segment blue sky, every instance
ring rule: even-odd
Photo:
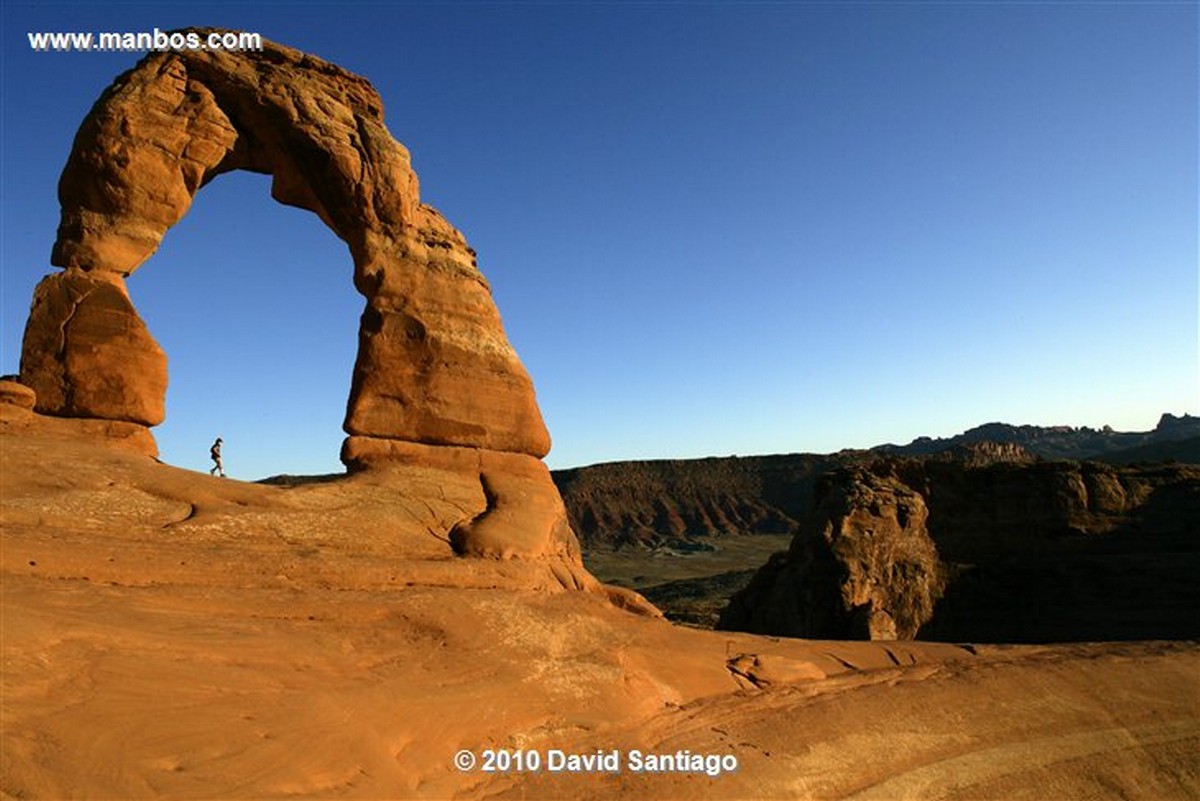
[[[508,333],[531,374],[554,442],[552,468],[621,459],[838,450],[954,433],[988,421],[1148,430],[1163,412],[1200,413],[1197,312],[1197,6],[1193,3],[472,3],[428,4],[4,3],[0,100],[0,372],[15,373],[33,286],[46,273],[58,219],[56,184],[77,127],[103,88],[140,56],[31,52],[28,31],[137,31],[203,25],[246,29],[333,61],[372,80],[384,100],[387,126],[411,151],[424,196],[465,233],[491,283]],[[170,358],[167,422],[155,430],[165,461],[207,470],[207,444],[222,435],[229,472],[238,477],[335,471],[362,300],[353,289],[348,250],[314,215],[273,202],[264,176],[237,173],[216,178],[128,284],[133,301]]]

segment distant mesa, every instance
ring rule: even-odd
[[[454,541],[459,552],[495,556],[563,550],[572,539],[559,496],[541,459],[551,447],[530,379],[507,338],[489,286],[462,234],[420,198],[408,151],[386,130],[381,98],[366,80],[322,59],[266,41],[261,51],[186,51],[153,53],[116,79],[83,119],[58,185],[61,219],[50,262],[63,270],[48,274],[36,288],[23,342],[20,376],[39,414],[152,427],[164,421],[168,359],[135,309],[125,280],[154,254],[167,230],[183,217],[197,192],[216,176],[236,169],[271,175],[274,200],[311,211],[349,246],[354,286],[366,299],[344,426],[343,462],[353,470],[417,462],[475,476],[488,500],[488,511],[464,523]],[[531,508],[537,525],[513,523]],[[153,439],[140,440],[153,455]]]
[[[906,446],[883,445],[867,450],[847,450],[832,454],[791,454],[693,459],[615,462],[555,471],[553,475],[567,504],[573,527],[587,546],[660,545],[674,540],[744,534],[793,533],[812,509],[812,496],[819,477],[835,468],[871,462],[882,456],[924,457],[976,467],[999,463],[1029,464],[1041,459],[1097,460],[1113,464],[1174,461],[1200,465],[1200,417],[1164,414],[1155,429],[1140,433],[1066,426],[1046,427],[989,423],[948,438],[919,437]]]

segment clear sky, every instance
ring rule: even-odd
[[[103,88],[140,58],[137,54],[34,53],[29,31],[147,31],[199,25],[246,29],[335,62],[370,79],[383,97],[388,128],[411,150],[425,200],[441,210],[477,250],[512,341],[531,374],[553,439],[552,468],[621,459],[835,450],[953,434],[985,422],[1151,429],[1162,412],[1200,413],[1197,310],[1197,3],[321,3],[5,3],[1,7],[0,373],[15,373],[33,286],[47,271],[59,213],[55,186],[77,127]],[[132,299],[171,360],[166,422],[155,430],[165,461],[206,470],[208,443],[223,436],[228,470],[238,478],[335,471],[362,300],[353,289],[348,249],[311,214],[271,201],[266,176],[237,173],[216,178],[128,284]]]

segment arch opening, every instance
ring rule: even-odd
[[[344,243],[308,212],[278,204],[269,197],[269,177],[240,170],[222,175],[199,191],[187,215],[169,231],[157,253],[128,280],[130,296],[169,358],[165,421],[154,429],[162,461],[197,470],[209,470],[208,447],[216,436],[223,437],[225,472],[245,480],[285,474],[310,475],[340,472],[339,450],[344,436],[342,426],[357,340],[353,321],[362,313],[363,300],[348,279],[352,264]]]

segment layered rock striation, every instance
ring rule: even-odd
[[[659,545],[682,539],[749,534],[791,534],[810,510],[810,495],[819,476],[838,464],[837,457],[796,454],[792,455],[610,463],[553,472],[553,476],[566,503],[573,528],[586,546]]]
[[[981,467],[997,463],[1029,464],[1041,459],[1095,460],[1115,464],[1173,461],[1200,465],[1200,418],[1164,414],[1153,431],[1121,432],[1064,426],[1047,427],[988,424],[947,439],[920,438],[907,446],[884,445],[868,450],[846,450],[831,454],[797,454],[605,463],[553,472],[575,529],[587,546],[656,545],[682,538],[794,531],[812,510],[814,488],[820,476],[834,468],[866,464],[888,456],[909,457]]]

